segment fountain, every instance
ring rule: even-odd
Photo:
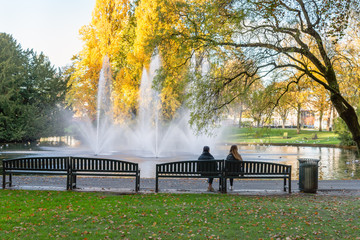
[[[124,124],[116,125],[111,122],[112,111],[110,98],[111,94],[111,75],[109,59],[105,57],[100,75],[97,100],[97,117],[96,126],[91,124],[90,121],[84,121],[80,124],[79,128],[82,134],[82,141],[86,143],[95,154],[105,154],[124,153],[141,157],[166,157],[182,155],[189,155],[198,154],[204,145],[214,146],[216,139],[205,136],[197,136],[188,124],[189,117],[189,113],[184,109],[179,110],[178,115],[179,117],[165,124],[161,120],[160,94],[152,88],[153,79],[160,64],[159,56],[154,56],[150,64],[149,71],[144,67],[141,82],[139,100],[139,113],[134,124]]]
[[[153,79],[160,66],[160,60],[158,55],[152,58],[148,72],[144,67],[141,81],[139,103],[139,114],[135,126],[120,126],[124,136],[127,136],[127,140],[120,141],[118,147],[123,151],[131,151],[132,154],[144,157],[165,157],[183,155],[189,155],[198,154],[201,150],[203,145],[214,145],[217,139],[205,136],[197,136],[188,124],[189,116],[189,112],[183,109],[179,110],[178,115],[179,117],[165,124],[163,122],[161,118],[160,94],[152,88]]]
[[[109,63],[109,59],[106,55],[103,61],[103,65],[99,77],[97,99],[96,125],[93,124],[89,117],[84,117],[82,121],[77,122],[77,126],[81,135],[81,141],[87,145],[95,155],[111,151],[113,144],[117,135],[117,128],[112,122],[112,113],[111,90],[112,82],[110,62]]]

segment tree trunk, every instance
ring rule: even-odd
[[[332,104],[332,110],[331,114],[330,125],[333,131],[334,121],[335,117],[339,117],[337,115],[337,111],[336,113],[335,108]]]
[[[239,116],[239,120],[238,127],[241,128],[242,126],[242,121],[243,107],[242,103],[240,103]]]
[[[328,131],[332,131],[332,129],[331,125],[332,119],[331,121],[333,107],[331,103],[330,104],[329,111],[327,121],[327,129]]]
[[[323,111],[320,111],[319,116],[319,129],[320,133],[322,130],[322,123],[323,115]]]
[[[285,125],[287,117],[287,116],[286,112],[285,114],[280,114],[280,115],[282,122],[282,128],[285,129]]]
[[[340,117],[343,119],[352,135],[354,141],[358,150],[359,153],[360,151],[360,127],[359,123],[358,118],[354,109],[351,105],[346,102],[345,103],[343,99],[340,95],[336,94],[332,94],[331,96],[331,100]]]
[[[257,128],[260,128],[261,122],[261,117],[262,119],[261,113],[256,119],[257,124]]]
[[[283,117],[282,120],[282,128],[285,129],[285,127],[286,117]]]
[[[260,119],[258,119],[257,122],[257,128],[260,128]]]

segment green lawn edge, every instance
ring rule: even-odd
[[[51,239],[55,238],[78,239],[357,239],[360,225],[360,197],[340,196],[321,196],[310,194],[294,194],[283,196],[246,196],[219,194],[151,194],[117,195],[107,193],[51,191],[0,190],[0,239]]]
[[[341,146],[341,142],[338,136],[339,135],[332,131],[320,131],[312,129],[302,129],[299,134],[298,134],[296,129],[290,128],[280,129],[282,128],[246,128],[230,127],[226,127],[223,132],[223,136],[222,138],[224,142],[232,144],[261,144],[284,145],[298,145],[319,146],[340,147],[344,147],[346,146]]]

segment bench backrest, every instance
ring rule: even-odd
[[[291,166],[289,165],[265,162],[264,162],[242,161],[225,161],[225,173],[231,175],[231,173],[235,173],[254,174],[264,175],[279,174],[291,174]]]
[[[67,171],[69,168],[69,157],[36,157],[32,158],[22,158],[6,160],[3,160],[3,169],[22,170],[28,170],[45,171],[49,170],[56,171]]]
[[[108,159],[93,158],[73,157],[38,157],[34,158],[22,158],[6,160],[3,160],[3,169],[6,170],[10,169],[13,170],[47,171],[87,171],[110,172],[132,172],[137,173],[139,169],[137,163],[133,163],[120,160]]]
[[[159,164],[156,165],[156,170],[157,174],[201,174],[205,173],[210,174],[217,174],[222,172],[224,160],[191,160],[189,161],[182,161],[174,162]]]
[[[138,172],[138,164],[120,160],[109,159],[93,158],[72,157],[71,160],[71,170],[74,171],[89,171],[108,172]]]

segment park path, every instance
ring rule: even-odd
[[[133,178],[99,177],[78,177],[77,184],[78,187],[76,191],[91,191],[112,192],[120,194],[130,194],[134,193],[135,183]],[[228,194],[251,195],[287,195],[287,192],[282,191],[283,184],[283,180],[234,180],[234,191],[228,191]],[[13,186],[9,189],[44,190],[66,191],[66,178],[61,176],[13,176]],[[159,192],[174,193],[207,193],[207,184],[205,179],[159,179]],[[318,184],[318,195],[340,195],[360,196],[360,180],[321,180]],[[155,179],[151,178],[142,178],[140,182],[140,193],[154,193],[155,185]],[[293,193],[299,194],[298,181],[292,180],[292,187]],[[214,188],[218,189],[218,179],[214,179]]]

